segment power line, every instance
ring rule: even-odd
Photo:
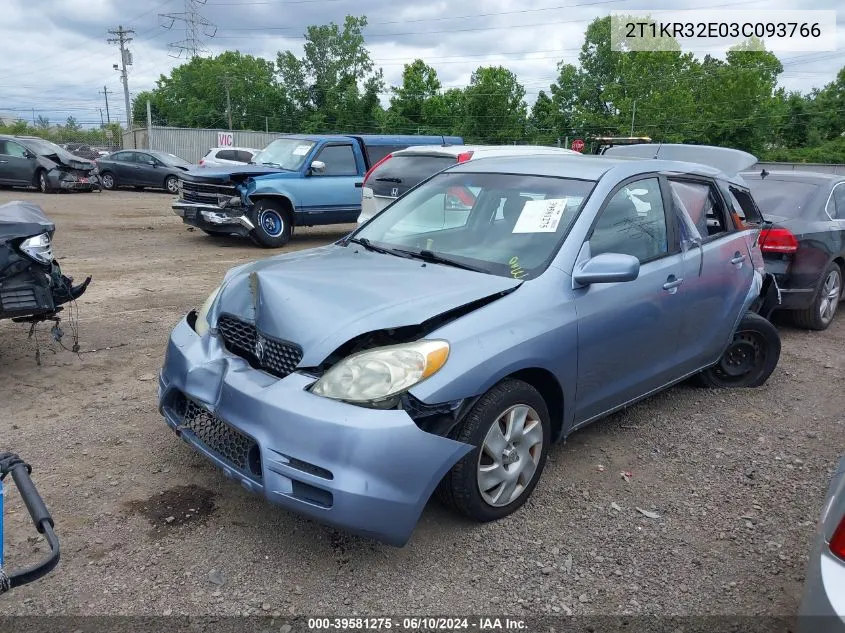
[[[206,37],[213,38],[216,33],[217,27],[200,14],[199,7],[204,4],[207,0],[185,0],[185,11],[180,13],[159,14],[159,18],[163,21],[162,26],[169,30],[177,21],[185,23],[185,39],[177,42],[171,43],[170,47],[179,52],[174,56],[179,57],[183,51],[187,53],[189,58],[193,58],[203,53],[208,52],[200,36],[201,32]],[[169,20],[167,25],[163,24]]]
[[[109,30],[109,33],[117,37],[106,40],[110,43],[119,45],[121,56],[121,64],[119,69],[121,74],[121,79],[123,84],[126,112],[127,130],[131,128],[131,112],[129,94],[127,66],[132,64],[132,57],[131,53],[125,46],[134,39],[127,36],[135,32],[130,29],[124,29],[120,24],[117,30]],[[118,70],[118,65],[115,64],[113,69]]]

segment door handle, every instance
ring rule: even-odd
[[[6,160],[0,160],[0,164],[6,164],[9,162]]]
[[[731,263],[738,266],[742,264],[745,260],[746,256],[741,254],[738,252],[736,252],[734,257],[731,259]]]
[[[663,289],[671,292],[669,293],[674,293],[677,289],[683,282],[683,278],[677,278],[673,275],[670,275],[667,279],[666,283],[663,284]]]

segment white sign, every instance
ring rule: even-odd
[[[218,147],[234,147],[234,136],[233,132],[218,132],[218,141],[217,143]]]
[[[556,231],[566,207],[568,198],[561,199],[530,200],[526,202],[511,233],[552,233]]]
[[[307,155],[311,148],[311,145],[298,145],[294,150],[292,155],[301,156]]]

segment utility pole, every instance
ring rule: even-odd
[[[233,129],[232,122],[232,115],[230,94],[231,80],[230,76],[228,74],[224,75],[222,80],[226,93],[227,106],[228,128],[230,131]]]
[[[105,84],[103,90],[99,93],[104,95],[105,101],[106,120],[110,125],[110,119],[108,99],[108,95],[114,93],[108,90]]]
[[[99,109],[101,120],[101,128],[105,126],[105,122],[103,116],[103,110],[104,109],[100,108]]]
[[[636,101],[634,101],[633,104],[632,116],[631,125],[631,132],[630,136],[633,137],[634,135],[634,126],[636,110]]]
[[[129,94],[127,66],[132,64],[132,57],[131,53],[125,46],[134,39],[127,36],[135,32],[130,29],[124,29],[120,24],[116,30],[108,30],[109,34],[117,36],[106,40],[110,43],[119,45],[121,56],[121,64],[119,69],[117,64],[112,66],[121,72],[121,79],[123,84],[126,112],[127,130],[132,129],[132,117]]]

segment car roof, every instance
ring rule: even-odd
[[[545,146],[530,145],[417,145],[392,152],[392,156],[403,156],[420,155],[456,157],[461,154],[468,152],[475,154],[495,153],[499,154],[516,155],[532,153],[537,154],[557,154],[562,155],[579,153],[569,149]],[[480,157],[474,156],[473,159],[477,160]]]
[[[827,184],[833,181],[840,181],[845,180],[845,174],[839,174],[798,170],[766,170],[767,174],[765,180],[772,180],[796,182],[802,182],[810,184]],[[757,171],[741,172],[741,175],[746,180],[761,180],[761,172]]]
[[[558,177],[563,176],[574,179],[596,181],[609,171],[614,170],[624,177],[641,173],[660,172],[671,172],[725,179],[743,185],[743,180],[731,178],[714,168],[695,163],[654,159],[618,158],[564,154],[542,155],[543,161],[537,161],[537,155],[528,155],[486,157],[461,163],[448,168],[449,172],[502,173]]]
[[[210,151],[231,150],[237,150],[255,152],[261,151],[254,148],[244,147],[215,147]]]

